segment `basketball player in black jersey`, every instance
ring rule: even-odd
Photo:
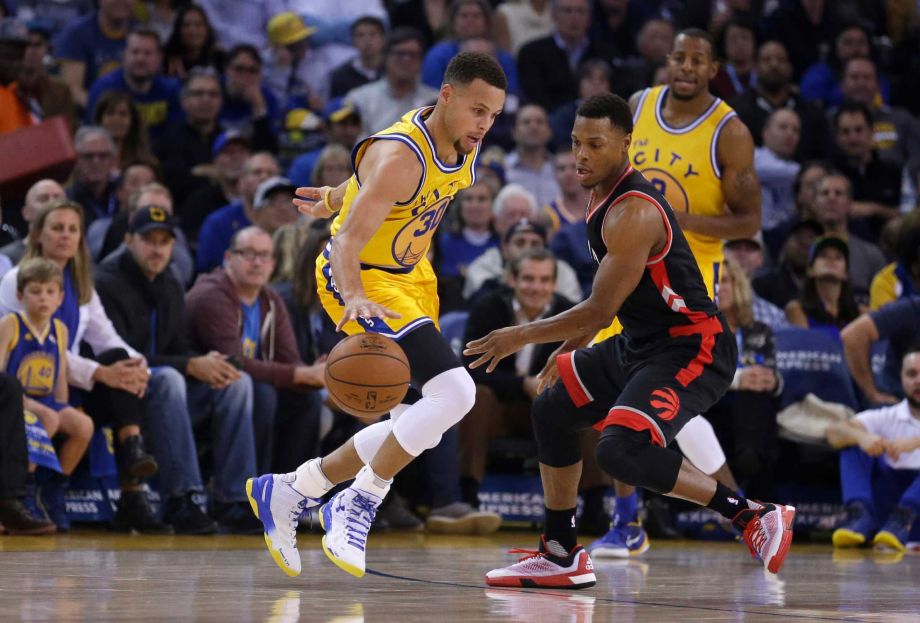
[[[750,550],[773,573],[779,572],[791,543],[794,507],[749,501],[694,467],[678,452],[667,447],[688,419],[707,411],[727,391],[737,365],[736,339],[707,293],[702,276],[670,205],[651,183],[629,165],[628,153],[633,121],[627,102],[607,93],[587,99],[579,108],[571,137],[581,184],[591,191],[586,214],[589,247],[598,265],[590,298],[560,315],[527,324],[501,329],[468,344],[464,354],[481,355],[470,367],[487,365],[490,373],[499,361],[528,344],[565,340],[541,374],[542,392],[533,405],[532,414],[546,504],[546,527],[539,548],[514,565],[487,573],[486,582],[492,586],[579,588],[592,586],[596,580],[588,553],[576,542],[575,511],[581,464],[577,432],[590,425],[602,431],[596,452],[599,465],[616,480],[704,505],[726,516],[742,534]],[[599,330],[609,325],[616,315],[625,329],[622,334],[588,348],[583,348]]]

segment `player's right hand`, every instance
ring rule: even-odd
[[[295,195],[301,198],[294,198],[293,203],[300,213],[317,218],[328,218],[334,215],[338,210],[332,206],[328,206],[324,200],[327,195],[327,191],[332,189],[328,186],[322,187],[300,187],[295,190]]]
[[[351,321],[356,321],[360,318],[367,320],[375,318],[380,319],[391,318],[395,319],[402,318],[400,314],[384,306],[366,298],[356,298],[346,303],[344,313],[336,328],[337,331],[341,331],[346,324]]]

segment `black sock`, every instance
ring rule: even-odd
[[[546,522],[545,531],[545,538],[547,546],[553,554],[565,556],[574,548],[577,543],[577,537],[575,519],[576,508],[564,510],[553,510],[546,508],[545,511]],[[564,550],[564,554],[554,550],[550,541],[554,541]]]
[[[730,489],[721,483],[717,483],[717,487],[712,499],[707,506],[709,508],[717,512],[729,520],[734,521],[741,511],[750,510],[749,506],[746,499],[738,493]],[[745,526],[749,519],[743,521]],[[744,526],[740,526],[742,530]]]
[[[478,494],[480,483],[473,478],[468,476],[464,476],[460,478],[461,497],[463,501],[469,504],[474,508],[479,509],[479,504]]]

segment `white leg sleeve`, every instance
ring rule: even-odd
[[[684,426],[676,436],[676,440],[683,454],[699,469],[709,475],[717,471],[726,461],[726,457],[711,424],[704,417],[697,415]]]
[[[365,465],[369,464],[372,459],[393,427],[394,422],[412,405],[404,404],[399,404],[390,411],[390,419],[368,426],[356,433],[353,439],[356,450],[361,460]]]
[[[444,432],[457,423],[471,410],[475,402],[475,383],[465,368],[457,367],[444,372],[429,380],[421,389],[422,398],[403,413],[394,423],[392,430],[401,447],[413,456],[418,456],[425,450],[437,446]]]

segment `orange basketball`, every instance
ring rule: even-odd
[[[373,419],[389,411],[401,402],[407,392],[410,379],[410,368],[406,355],[394,340],[372,333],[363,333],[347,337],[336,345],[329,354],[326,362],[325,375],[326,386],[335,403],[344,411],[361,419]]]

